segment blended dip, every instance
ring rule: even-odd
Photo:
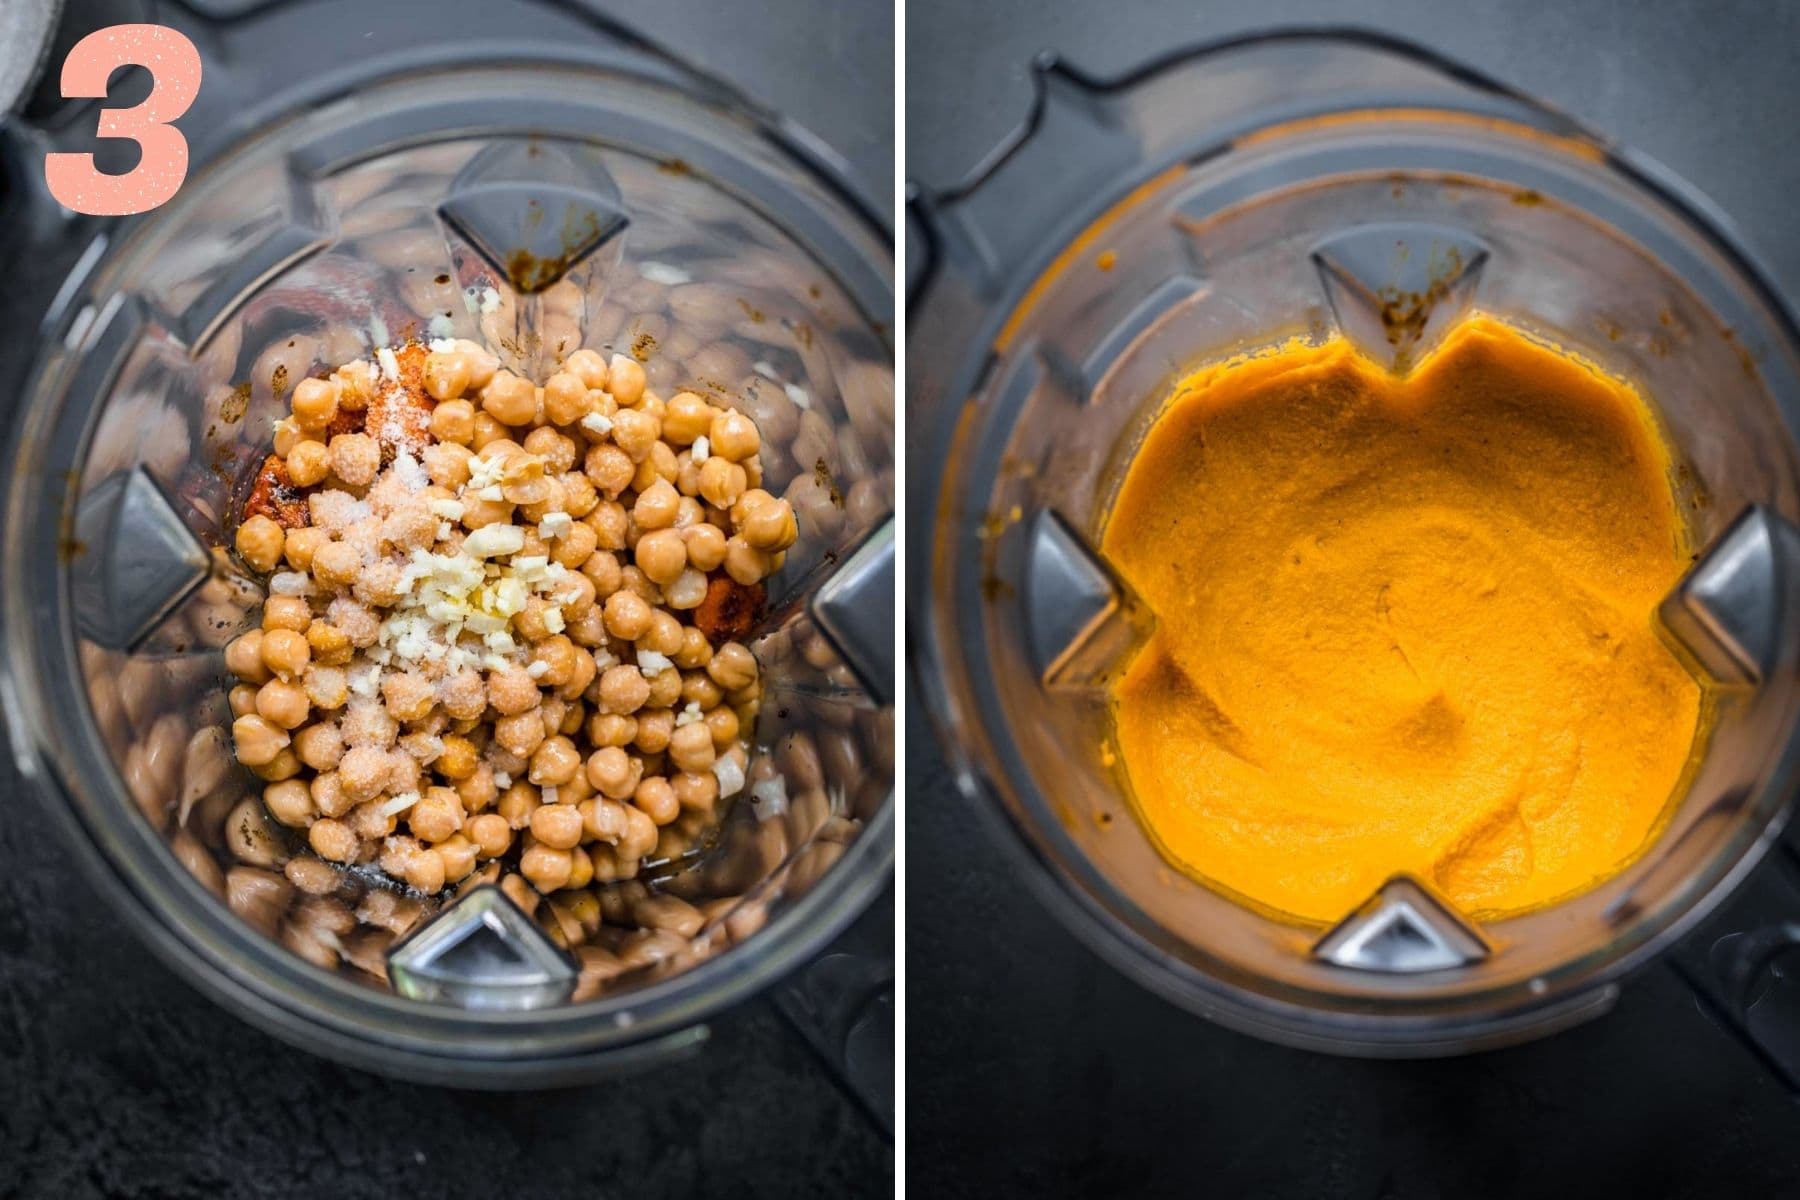
[[[1407,378],[1395,378],[1338,339],[1317,347],[1298,343],[1203,370],[1185,379],[1133,458],[1103,535],[1103,553],[1159,618],[1156,632],[1113,691],[1116,738],[1140,816],[1165,854],[1191,874],[1263,908],[1309,921],[1337,921],[1401,871],[1429,882],[1472,916],[1517,912],[1580,893],[1626,865],[1656,833],[1697,739],[1702,691],[1653,629],[1653,611],[1690,562],[1690,543],[1673,494],[1670,457],[1644,401],[1632,388],[1489,317],[1467,320]]]

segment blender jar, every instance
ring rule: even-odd
[[[1081,937],[1133,977],[1190,1009],[1273,1040],[1336,1052],[1446,1054],[1541,1034],[1605,1010],[1620,978],[1715,906],[1756,862],[1781,820],[1793,777],[1800,655],[1799,337],[1785,305],[1703,202],[1659,170],[1522,96],[1405,44],[1366,34],[1292,31],[1171,54],[1121,79],[1096,80],[1047,56],[1036,64],[1033,112],[961,185],[911,197],[909,396],[918,435],[911,518],[932,544],[909,595],[925,690],[963,788],[1030,865],[1024,873]],[[1715,728],[1658,838],[1639,859],[1589,892],[1541,910],[1482,922],[1455,911],[1420,880],[1398,876],[1329,928],[1260,915],[1173,869],[1133,818],[1109,734],[1107,688],[1157,618],[1118,582],[1094,547],[1133,447],[1178,379],[1199,364],[1293,337],[1343,336],[1399,373],[1477,308],[1538,332],[1633,380],[1657,406],[1680,463],[1679,496],[1705,549],[1659,615],[1664,632],[1711,689]]]
[[[808,140],[723,86],[612,28],[556,46],[408,39],[399,57],[337,66],[320,31],[346,23],[282,5],[252,23],[190,29],[201,44],[256,35],[294,46],[302,88],[225,122],[237,140],[199,165],[173,201],[131,224],[73,224],[41,210],[32,218],[84,249],[45,317],[41,353],[14,419],[6,500],[5,706],[20,765],[63,817],[100,885],[159,952],[228,1007],[306,1048],[396,1075],[489,1088],[559,1083],[627,1069],[701,1045],[708,1018],[803,965],[881,891],[892,859],[892,497],[891,250],[885,230]],[[257,620],[263,591],[231,551],[231,533],[293,381],[407,338],[473,338],[534,379],[580,345],[637,356],[654,390],[697,389],[752,415],[762,434],[768,489],[793,501],[802,531],[750,639],[767,681],[745,787],[714,824],[682,817],[666,827],[638,879],[514,903],[488,882],[426,897],[354,869],[327,898],[299,896],[281,872],[304,842],[265,816],[257,782],[231,757],[221,647]],[[889,1108],[867,1049],[891,983],[890,962],[833,954],[783,1004],[874,1109]]]

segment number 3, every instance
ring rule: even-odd
[[[171,28],[150,24],[123,24],[99,30],[75,44],[64,64],[61,76],[62,95],[67,98],[105,98],[110,75],[122,65],[144,66],[152,75],[152,92],[139,106],[101,109],[97,136],[130,138],[141,147],[141,162],[127,174],[109,175],[96,170],[92,153],[53,153],[46,155],[45,176],[51,194],[64,206],[86,215],[121,216],[150,211],[172,198],[184,180],[189,166],[189,148],[182,133],[168,124],[188,111],[199,89],[203,64],[191,40]]]

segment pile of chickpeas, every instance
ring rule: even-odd
[[[234,755],[262,781],[261,810],[307,847],[281,864],[288,883],[310,897],[340,892],[345,870],[377,870],[419,898],[492,880],[530,912],[547,896],[580,914],[601,903],[587,887],[629,879],[718,821],[722,779],[742,787],[762,686],[756,657],[711,617],[723,592],[742,610],[799,536],[791,503],[763,491],[758,427],[746,416],[685,390],[665,400],[649,389],[639,362],[577,349],[540,385],[505,370],[483,346],[461,341],[401,348],[398,374],[361,359],[297,384],[273,443],[289,486],[305,496],[306,524],[254,511],[235,530],[237,556],[271,581],[260,624],[225,646]],[[376,659],[383,620],[405,606],[409,554],[456,554],[479,529],[507,526],[522,530],[516,551],[486,558],[503,566],[542,559],[562,570],[508,620],[515,652],[454,665]],[[673,895],[652,897],[673,929],[691,936],[703,914]],[[379,688],[365,696],[352,685],[373,667]],[[395,891],[374,904],[389,908],[417,900]],[[424,478],[400,479],[415,460]],[[583,915],[563,939],[579,941]]]

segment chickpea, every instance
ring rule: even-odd
[[[680,652],[685,642],[684,628],[678,619],[668,612],[655,609],[649,626],[637,642],[639,647],[670,657]]]
[[[483,813],[472,818],[466,827],[467,834],[475,846],[478,857],[485,859],[497,858],[505,854],[512,844],[512,830],[505,818],[497,813]]]
[[[572,849],[579,844],[583,833],[583,817],[574,805],[563,803],[542,805],[531,814],[530,829],[533,836],[542,844],[558,850]]]
[[[698,492],[707,502],[717,508],[727,509],[737,502],[748,486],[747,474],[744,467],[721,456],[712,456],[700,467],[698,477]]]
[[[239,717],[255,714],[255,701],[259,688],[247,684],[240,684],[228,690],[228,707],[234,720]]]
[[[273,595],[265,601],[262,619],[263,630],[282,629],[303,632],[307,629],[312,619],[310,608],[305,600],[299,596]]]
[[[587,772],[589,782],[603,795],[611,799],[625,799],[633,793],[642,775],[642,761],[627,754],[621,747],[609,746],[598,750],[588,759]]]
[[[304,432],[290,416],[276,422],[272,431],[271,447],[276,455],[284,459],[299,442],[304,439]]]
[[[335,769],[341,759],[344,749],[341,733],[335,724],[320,722],[300,729],[293,734],[293,744],[299,758],[304,765],[317,771],[327,771]]]
[[[457,834],[434,847],[434,852],[442,862],[447,882],[458,882],[465,878],[474,870],[478,856],[478,849],[469,838],[462,834]]]
[[[748,458],[760,449],[761,440],[754,423],[745,414],[732,410],[725,410],[717,413],[711,424],[709,438],[711,452],[735,463]]]
[[[336,417],[339,406],[340,387],[329,380],[309,378],[300,381],[293,392],[291,406],[294,420],[300,428],[310,431],[322,430]]]
[[[473,405],[465,399],[446,398],[434,408],[430,420],[430,433],[440,444],[449,443],[465,448],[472,441],[474,434],[475,411]],[[463,388],[459,388],[456,394],[460,395]],[[428,475],[432,472],[427,462]]]
[[[720,705],[705,713],[703,720],[712,735],[715,747],[721,754],[737,742],[741,727],[739,718],[733,709]]]
[[[381,694],[390,714],[398,721],[416,721],[424,719],[434,708],[436,702],[435,687],[420,673],[412,670],[385,673],[381,681]]]
[[[318,858],[310,856],[299,856],[290,860],[284,867],[284,875],[301,893],[317,896],[330,895],[338,889],[342,881],[339,872]]]
[[[608,386],[609,374],[605,360],[595,351],[583,348],[572,352],[563,363],[563,371],[573,374],[586,389],[604,389]]]
[[[773,571],[773,564],[768,554],[751,546],[739,535],[733,535],[728,541],[723,565],[728,575],[738,583],[749,586],[759,583]]]
[[[355,805],[371,801],[385,789],[390,769],[389,755],[387,751],[371,746],[357,746],[347,751],[340,761],[337,774],[344,793]]]
[[[489,704],[502,715],[513,715],[534,709],[542,699],[535,680],[521,667],[508,667],[489,672],[487,683]]]
[[[552,375],[544,384],[544,411],[546,419],[555,425],[573,425],[590,411],[587,398],[588,386],[580,377],[565,369]]]
[[[464,814],[460,799],[451,788],[435,786],[428,789],[406,813],[407,824],[414,835],[427,842],[440,842],[461,830]]]
[[[336,667],[315,665],[308,668],[304,678],[304,685],[309,701],[317,708],[328,711],[342,707],[347,702],[348,694],[347,680],[343,670]]]
[[[305,634],[310,651],[312,662],[321,666],[342,666],[349,662],[353,653],[353,648],[347,635],[328,621],[314,618],[307,626]]]
[[[284,537],[283,554],[288,564],[296,571],[310,571],[316,549],[325,543],[329,536],[326,531],[310,526],[289,529]]]
[[[579,653],[572,640],[565,635],[557,634],[543,640],[534,646],[532,652],[532,661],[545,663],[547,668],[537,679],[541,686],[559,688],[567,684],[573,676],[576,669],[575,662]]]
[[[635,593],[627,590],[619,590],[610,595],[604,605],[605,624],[608,632],[614,637],[628,641],[634,641],[648,630],[651,624],[653,611],[648,603]]]
[[[262,658],[263,629],[252,629],[228,643],[224,651],[224,661],[227,668],[234,676],[248,683],[260,684],[270,679],[270,673]]]
[[[709,572],[718,568],[724,561],[727,549],[727,537],[719,527],[710,523],[699,523],[688,527],[682,531],[691,565],[698,571]]]
[[[366,359],[359,359],[339,367],[333,374],[333,380],[339,384],[339,407],[349,411],[362,411],[375,394],[377,375],[375,365]]]
[[[474,431],[470,445],[478,452],[498,441],[507,440],[510,434],[506,426],[484,411],[476,414],[474,421]]]
[[[470,778],[475,772],[479,763],[479,754],[474,744],[465,737],[449,734],[442,739],[442,751],[432,764],[433,770],[445,779],[459,781]]]
[[[332,437],[329,444],[331,471],[344,483],[353,487],[365,487],[372,483],[380,467],[380,444],[370,435],[358,433],[344,433]]]
[[[519,865],[520,872],[541,892],[550,892],[558,890],[568,884],[572,871],[572,859],[568,850],[559,850],[540,843],[531,845],[522,854]]]
[[[658,839],[657,827],[650,817],[634,806],[628,805],[624,808],[626,827],[616,846],[616,852],[620,860],[634,862],[641,859],[653,850]]]
[[[318,547],[313,558],[313,573],[318,582],[337,587],[347,586],[353,582],[362,569],[362,559],[354,547],[342,542],[332,542]]]
[[[666,407],[662,432],[665,439],[673,445],[689,446],[697,438],[708,434],[718,411],[702,397],[692,392],[683,391],[671,398]]]
[[[455,402],[470,386],[472,371],[468,358],[459,352],[434,352],[427,356],[423,371],[423,382],[426,392],[439,402]],[[437,431],[437,423],[434,418],[432,429],[435,436],[443,437]]]
[[[282,748],[271,762],[261,766],[251,768],[252,774],[265,782],[277,782],[292,778],[300,772],[302,765],[291,747]]]
[[[331,468],[331,457],[326,445],[318,441],[309,439],[297,442],[285,458],[289,477],[294,484],[301,487],[309,487],[324,481]]]
[[[485,763],[477,766],[476,770],[466,778],[454,781],[453,785],[467,813],[477,813],[483,811],[495,802],[499,794],[492,768]]]
[[[240,556],[253,570],[264,573],[272,571],[281,558],[285,544],[285,535],[279,525],[269,517],[259,514],[250,517],[239,526],[235,536],[235,546]]]
[[[679,671],[665,669],[650,678],[650,693],[647,703],[650,707],[663,708],[672,707],[680,700],[683,688],[683,678]]]
[[[308,830],[308,845],[322,858],[331,862],[350,863],[355,857],[360,845],[357,835],[345,824],[332,818],[324,817],[314,822]]]
[[[558,734],[545,742],[531,758],[531,768],[525,777],[542,788],[559,788],[573,779],[581,769],[581,753],[570,739]]]
[[[541,896],[518,874],[508,874],[501,878],[500,885],[502,892],[523,912],[528,915],[533,914],[541,900]]]
[[[572,469],[563,473],[559,478],[563,485],[567,513],[579,522],[590,513],[598,502],[598,494],[593,483],[583,471]]]
[[[263,802],[270,815],[281,824],[294,828],[304,828],[316,815],[308,785],[296,779],[290,779],[269,785],[263,792]]]
[[[311,781],[309,788],[314,805],[323,816],[336,818],[343,816],[354,807],[354,802],[344,793],[336,771],[332,770],[319,774]]]
[[[631,744],[646,754],[658,754],[666,750],[675,726],[675,716],[672,710],[663,708],[639,712],[637,719],[637,729]]]
[[[584,523],[575,522],[553,543],[550,558],[567,569],[581,569],[595,553],[598,539],[593,528]],[[595,580],[597,593],[599,581]]]
[[[660,430],[660,420],[642,409],[622,409],[613,417],[611,436],[614,443],[626,456],[634,466],[644,460],[657,442]]]
[[[584,474],[599,493],[610,499],[615,499],[634,481],[636,466],[627,453],[618,446],[608,442],[594,445],[586,452],[583,462]]]
[[[542,744],[546,736],[541,718],[535,708],[500,718],[494,725],[494,741],[510,752],[523,758],[529,758]]]
[[[646,378],[643,367],[633,359],[616,353],[610,361],[608,382],[604,385],[618,404],[629,407],[638,404],[644,393]]]
[[[667,825],[674,821],[681,811],[671,784],[667,779],[658,776],[642,779],[632,798],[632,804],[659,826]]]
[[[669,758],[682,770],[695,773],[710,770],[717,756],[711,732],[704,722],[697,722],[676,728],[671,736],[668,749]]]
[[[770,552],[785,550],[797,542],[798,530],[791,504],[785,500],[772,500],[755,508],[746,514],[739,527],[741,535],[748,544],[759,550]]]
[[[679,474],[679,463],[675,453],[666,443],[659,440],[652,445],[646,457],[639,463],[633,478],[633,488],[641,493],[659,482],[674,483]]]
[[[503,425],[516,427],[531,423],[538,415],[537,391],[533,384],[505,370],[498,370],[481,393],[481,405],[484,412]]]
[[[428,477],[433,485],[449,489],[458,488],[467,483],[470,477],[470,461],[473,455],[468,445],[457,442],[438,442],[426,447],[421,457]],[[478,416],[473,423],[478,425],[482,417]]]
[[[688,566],[686,543],[679,531],[665,528],[646,533],[639,539],[634,554],[636,565],[648,578],[660,585],[672,584]]]
[[[617,746],[621,747],[631,743],[636,736],[637,720],[632,716],[599,712],[588,721],[587,732],[589,741],[598,747]]]
[[[658,478],[639,494],[631,512],[631,517],[641,531],[665,530],[675,525],[681,498],[676,490],[668,481]]]
[[[434,849],[422,848],[408,858],[405,870],[405,878],[408,886],[423,894],[432,895],[442,890],[445,885],[447,872],[443,857]]]
[[[303,688],[294,683],[280,680],[273,680],[263,685],[257,694],[256,711],[260,716],[284,730],[293,730],[305,723],[310,710],[310,704]]]
[[[705,634],[697,627],[687,626],[682,629],[683,638],[681,648],[672,656],[677,666],[685,670],[701,669],[711,661],[713,649]]]
[[[232,731],[236,756],[244,765],[254,768],[272,763],[291,740],[287,732],[257,713],[236,718],[233,723]]]
[[[508,787],[500,796],[496,805],[496,812],[506,820],[510,828],[517,830],[527,827],[530,815],[542,802],[537,788],[521,780]]]
[[[719,785],[716,776],[709,770],[704,772],[681,772],[675,775],[671,784],[677,801],[683,809],[708,813],[713,810],[718,798]]]
[[[758,669],[754,655],[742,643],[728,642],[717,649],[706,667],[707,674],[722,688],[728,691],[736,691],[749,685],[757,679]]]
[[[287,682],[303,675],[310,661],[310,648],[305,636],[288,629],[277,629],[264,631],[261,647],[263,662],[275,676]]]
[[[724,700],[724,691],[700,669],[682,672],[679,693],[679,702],[684,705],[691,704],[697,706],[702,713],[709,711]]]
[[[602,712],[623,715],[635,713],[649,697],[650,685],[636,665],[620,664],[609,668],[600,675],[598,704]]]

